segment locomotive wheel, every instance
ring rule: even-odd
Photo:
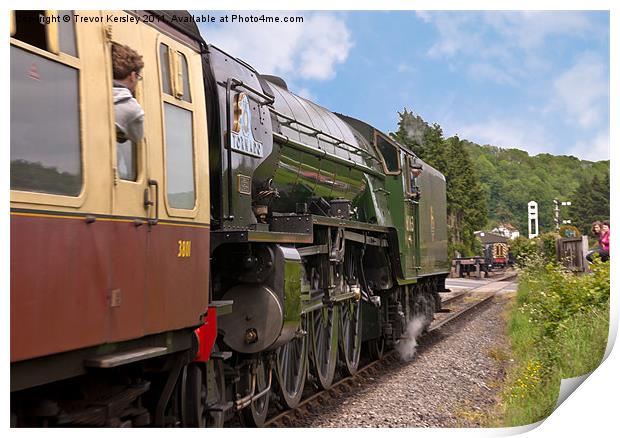
[[[350,300],[340,305],[340,326],[341,334],[340,339],[341,357],[345,365],[345,370],[348,375],[354,375],[359,366],[361,347],[362,322],[361,315],[361,300]]]
[[[221,411],[208,411],[208,405],[223,405],[225,402],[225,392],[223,366],[221,361],[211,360],[205,364],[199,363],[192,363],[187,366],[186,377],[186,391],[185,400],[184,419],[183,423],[185,427],[223,427],[224,423],[224,413]],[[211,394],[208,394],[207,387],[211,388]]]
[[[308,336],[304,335],[295,338],[277,350],[277,360],[276,367],[279,393],[286,406],[290,409],[295,408],[299,403],[301,399],[305,383],[308,359]],[[305,318],[302,316],[302,329],[306,328]]]
[[[333,382],[337,362],[338,344],[338,327],[337,320],[338,306],[325,306],[311,313],[309,322],[310,344],[312,359],[312,371],[318,381],[319,386],[323,389],[328,389]]]
[[[262,427],[265,421],[268,412],[270,392],[267,392],[267,394],[252,402],[240,411],[240,421],[246,427]],[[259,357],[256,369],[256,380],[255,395],[266,389],[269,381],[269,376],[271,371],[265,357]],[[248,369],[248,372],[241,376],[237,392],[243,396],[247,395],[251,389],[252,374]]]
[[[371,360],[379,360],[383,358],[385,349],[385,339],[382,335],[378,338],[367,341],[367,347],[369,356]]]
[[[205,382],[208,389],[206,396],[207,396],[207,404],[206,409],[210,406],[218,405],[222,406],[226,404],[226,389],[224,367],[223,361],[211,359],[211,360],[205,364],[208,371]],[[208,411],[207,409],[205,417],[205,427],[223,427],[225,420],[225,413],[222,411]],[[217,348],[213,351],[219,351]]]
[[[413,318],[423,318],[424,322],[423,333],[427,332],[429,327],[433,321],[435,310],[435,303],[434,298],[429,291],[430,287],[429,285],[424,285],[413,294],[410,301],[411,305],[412,315]]]

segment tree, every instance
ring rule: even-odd
[[[404,108],[402,113],[398,112],[399,120],[398,124],[399,128],[397,132],[392,134],[393,138],[410,149],[418,156],[423,159],[424,152],[423,149],[426,142],[425,139],[426,132],[429,128],[429,125],[419,116],[410,111],[406,108]]]
[[[476,243],[474,232],[484,226],[487,220],[486,193],[476,172],[474,164],[465,146],[466,141],[462,141],[457,136],[444,140],[441,126],[437,124],[429,125],[421,117],[406,109],[400,114],[399,130],[391,136],[411,150],[424,161],[444,174],[446,178],[449,242],[450,252],[457,251],[463,255],[473,255],[476,251]]]
[[[590,178],[583,179],[573,195],[573,199],[571,211],[571,216],[575,225],[582,233],[586,234],[590,233],[591,222],[609,219],[610,208],[609,187],[609,172],[607,172],[601,180],[596,174]]]

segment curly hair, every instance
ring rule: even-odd
[[[596,235],[600,234],[602,226],[602,222],[598,221],[596,221],[592,223],[591,227],[591,231],[592,235]],[[595,227],[597,226],[599,227],[599,231],[598,234],[595,230]]]
[[[131,74],[132,71],[139,73],[144,66],[144,62],[142,60],[142,56],[130,47],[112,42],[112,49],[113,79],[120,80],[124,79]]]

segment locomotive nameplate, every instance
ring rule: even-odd
[[[251,115],[249,99],[245,93],[238,93],[235,100],[234,119],[231,134],[230,148],[238,152],[260,158],[263,158],[263,144],[255,139],[252,132],[251,119]]]

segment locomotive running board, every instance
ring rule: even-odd
[[[166,354],[168,351],[168,347],[145,347],[107,355],[99,356],[93,358],[85,359],[83,364],[87,367],[96,368],[112,368],[131,363],[159,356]]]

